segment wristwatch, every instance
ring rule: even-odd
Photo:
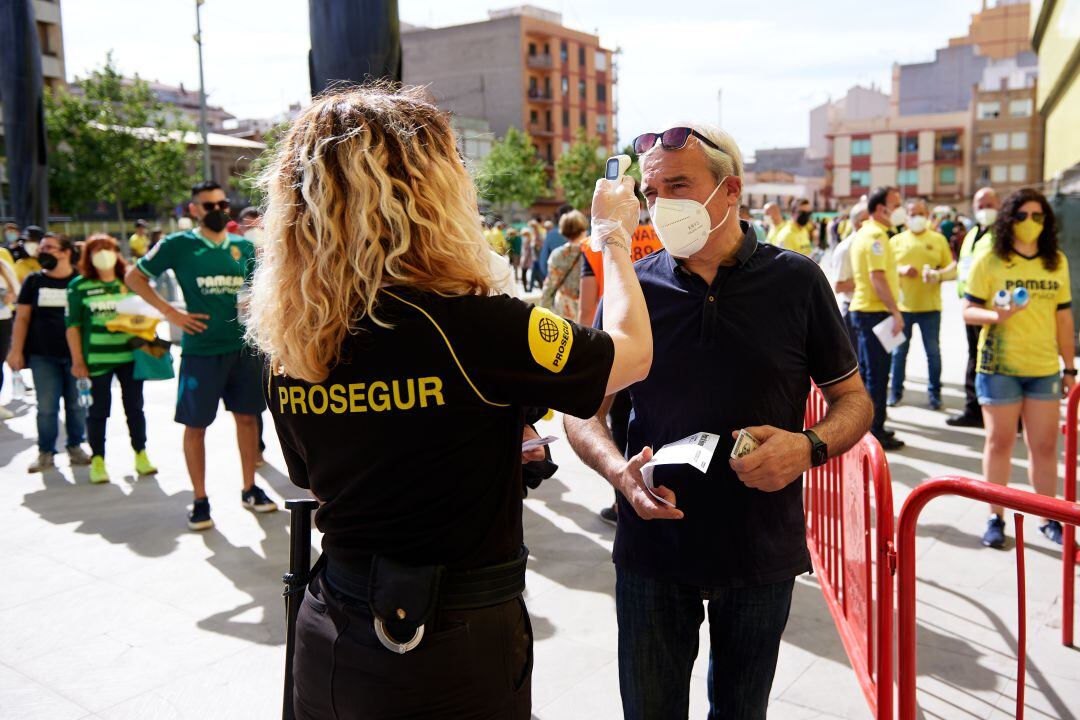
[[[811,455],[812,467],[818,467],[824,465],[829,460],[828,447],[812,430],[803,430],[801,434],[805,435],[811,441]]]

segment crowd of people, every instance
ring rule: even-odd
[[[448,118],[415,89],[371,87],[341,90],[318,99],[293,122],[265,179],[266,215],[251,207],[233,217],[226,193],[211,180],[192,187],[188,226],[162,239],[140,224],[126,243],[101,233],[79,242],[35,228],[6,227],[0,280],[0,353],[16,376],[29,367],[36,396],[38,451],[31,473],[54,468],[63,404],[66,453],[72,465],[90,465],[90,482],[109,482],[105,439],[114,382],[119,385],[136,473],[151,474],[143,383],[173,374],[168,344],[129,307],[156,314],[181,333],[175,421],[184,426],[183,451],[195,498],[187,519],[192,531],[213,527],[206,487],[206,431],[222,404],[235,419],[243,507],[260,514],[278,507],[253,480],[261,457],[262,413],[270,410],[291,481],[316,496],[324,549],[300,609],[293,669],[295,715],[306,718],[382,715],[531,717],[532,630],[522,595],[528,551],[523,545],[522,498],[555,468],[532,425],[549,410],[560,411],[571,448],[615,491],[616,503],[601,514],[617,526],[614,550],[620,689],[626,718],[685,716],[700,624],[710,620],[709,703],[714,717],[764,718],[796,577],[809,570],[800,481],[805,471],[847,451],[868,431],[890,452],[905,446],[886,425],[889,408],[904,403],[908,346],[917,325],[928,361],[927,406],[942,409],[940,336],[943,282],[957,279],[969,345],[966,406],[949,424],[985,427],[984,476],[1005,485],[1018,426],[1022,424],[1035,491],[1055,493],[1058,405],[1076,379],[1069,273],[1050,203],[1034,189],[1000,198],[988,187],[975,194],[971,227],[955,214],[882,186],[835,216],[817,218],[808,199],[764,205],[759,221],[743,201],[743,159],[733,137],[704,122],[643,133],[633,143],[643,179],[599,180],[590,209],[513,227],[496,220],[481,231],[473,186],[457,152]],[[704,431],[715,434],[717,458],[702,471],[683,464],[644,470],[656,449]],[[829,408],[821,423],[802,427],[811,382],[823,391]],[[981,542],[1004,546],[1003,508],[993,506]],[[727,459],[741,430],[757,441],[756,450]],[[661,243],[647,252],[635,240],[644,221]],[[1041,532],[1060,544],[1061,525],[1044,519]],[[540,290],[536,305],[514,297]]]

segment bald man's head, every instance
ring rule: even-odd
[[[783,216],[778,204],[774,202],[769,202],[764,206],[763,211],[764,215],[775,225],[780,225],[783,221]]]
[[[990,187],[984,187],[976,192],[973,201],[973,209],[977,211],[981,209],[992,209],[999,210],[1001,206],[1000,200],[995,190]]]

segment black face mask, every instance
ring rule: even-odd
[[[56,268],[58,264],[58,260],[54,255],[46,253],[39,252],[37,259],[42,268],[46,271],[50,271]]]
[[[202,226],[213,232],[219,232],[225,229],[229,221],[229,217],[227,213],[221,210],[213,210],[208,212],[201,221]]]
[[[810,222],[811,217],[811,213],[806,211],[802,211],[797,214],[796,221],[798,225],[804,226]]]

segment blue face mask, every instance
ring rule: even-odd
[[[5,239],[9,244],[17,241],[19,236],[17,232],[9,231],[5,233]]]

